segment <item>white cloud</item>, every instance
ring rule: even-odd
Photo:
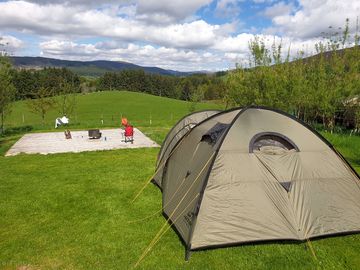
[[[267,3],[265,4],[270,4],[276,1],[277,0],[252,0],[254,3],[258,4]]]
[[[228,62],[236,64],[239,64],[244,67],[249,66],[249,55],[246,53],[226,53],[225,52],[224,57]],[[230,67],[228,68],[232,68],[234,67]]]
[[[299,0],[300,8],[298,11],[293,14],[286,14],[275,16],[273,19],[273,27],[280,33],[290,36],[305,39],[322,36],[321,32],[329,32],[329,26],[333,26],[335,28],[344,27],[346,18],[349,18],[352,25],[352,31],[354,31],[357,17],[360,15],[360,1],[356,0],[349,0],[345,1],[339,0]]]
[[[297,51],[302,50],[309,54],[314,53],[314,46],[322,32],[329,31],[328,26],[344,26],[345,18],[350,17],[353,27],[360,12],[360,2],[353,0],[342,1],[338,0],[285,0],[252,0],[251,7],[258,3],[263,10],[260,14],[271,19],[273,24],[264,29],[253,28],[249,25],[242,24],[249,29],[242,33],[238,31],[242,23],[242,18],[238,16],[241,8],[248,6],[240,4],[244,0],[219,0],[215,3],[210,0],[195,0],[189,1],[171,0],[107,0],[103,1],[87,0],[44,0],[8,1],[4,2],[0,0],[0,29],[4,33],[20,32],[35,39],[44,41],[39,45],[43,55],[55,58],[89,60],[100,59],[129,61],[137,64],[182,70],[213,69],[221,69],[234,66],[230,64],[237,62],[243,63],[247,61],[249,55],[248,42],[255,37],[253,33],[259,33],[269,48],[275,39],[278,43],[282,40],[284,55],[290,46],[290,55],[295,56]],[[214,12],[226,19],[225,23],[219,24],[206,22],[197,11],[205,6],[208,11],[201,13]],[[22,41],[12,36],[7,36],[12,52],[24,48]],[[86,38],[95,38],[103,42],[85,42]]]
[[[81,60],[85,61],[97,59],[129,62],[144,66],[155,66],[167,69],[172,69],[185,71],[204,70],[218,70],[230,68],[234,68],[234,63],[239,63],[245,66],[249,64],[249,51],[248,46],[249,42],[255,38],[255,35],[242,33],[234,37],[225,37],[217,39],[215,45],[209,50],[192,51],[192,50],[171,48],[162,46],[158,47],[150,45],[140,45],[132,43],[126,44],[113,41],[105,42],[99,42],[95,44],[78,43],[66,40],[51,40],[40,43],[41,55],[48,57],[52,57],[70,60]],[[303,51],[306,55],[310,55],[314,53],[314,44],[320,40],[312,39],[305,42],[298,39],[268,35],[256,35],[266,43],[267,48],[271,48],[274,43],[277,45],[282,44],[282,55],[284,59],[289,51],[291,59],[295,57],[299,51]]]
[[[88,10],[83,10],[79,8],[60,5],[47,5],[43,6],[22,1],[0,2],[0,10],[2,10],[0,20],[0,26],[4,28],[27,32],[45,36],[52,36],[56,35],[68,38],[75,37],[107,37],[125,41],[138,41],[152,43],[161,46],[180,48],[205,48],[211,46],[217,33],[214,32],[221,30],[221,26],[209,24],[202,20],[198,20],[185,23],[162,25],[153,25],[133,19],[111,16],[101,10],[92,9]],[[185,14],[183,11],[178,14]]]
[[[285,58],[289,52],[291,58],[296,57],[301,50],[307,56],[311,55],[315,53],[315,44],[322,40],[320,39],[310,39],[305,41],[300,39],[293,38],[287,37],[283,37],[272,35],[268,35],[262,34],[258,35],[243,33],[234,37],[230,37],[219,39],[217,43],[212,47],[215,49],[224,52],[225,58],[230,59],[235,59],[239,60],[247,61],[249,56],[249,42],[257,37],[266,44],[266,48],[270,49],[274,43],[277,47],[280,43],[282,47],[282,56]]]
[[[238,16],[240,12],[239,2],[243,2],[242,1],[236,0],[218,0],[215,11],[218,17],[231,17]]]
[[[194,0],[190,1],[174,0],[170,1],[166,0],[106,0],[104,1],[88,0],[24,0],[27,2],[36,4],[42,6],[60,5],[68,7],[76,8],[89,9],[94,8],[111,13],[111,10],[114,15],[125,15],[129,16],[152,23],[163,24],[177,22],[183,20],[192,15],[200,8],[209,4],[213,0]]]
[[[249,41],[255,37],[253,34],[243,33],[233,37],[226,37],[218,40],[216,44],[213,47],[214,49],[225,52],[232,53],[244,53],[248,51],[248,45]]]
[[[0,33],[0,51],[6,51],[6,52],[11,54],[22,48],[24,46],[24,42],[17,38],[13,36],[7,35],[1,35]]]
[[[157,44],[162,44],[175,47],[186,48],[206,48],[212,45],[216,36],[215,32],[220,29],[218,25],[208,25],[205,21],[201,20],[190,23],[171,25],[164,28],[157,28],[151,29],[151,38],[149,35],[149,41],[152,41]]]
[[[129,5],[125,6],[122,6],[117,9],[116,12],[117,15],[124,16],[131,18],[135,16],[136,14],[136,5]]]
[[[109,48],[108,44],[101,43],[93,44],[81,44],[70,41],[56,40],[50,40],[41,43],[40,46],[42,51],[41,54],[47,57],[55,57],[70,60],[92,60],[97,59],[117,61],[124,61],[133,63],[144,66],[155,66],[167,69],[173,69],[186,71],[215,69],[217,64],[222,59],[217,55],[206,51],[200,52],[172,48],[160,47],[157,48],[148,44],[143,46],[131,43],[125,46],[121,43],[118,47],[113,44]]]
[[[294,9],[294,5],[292,3],[288,3],[288,4],[282,1],[283,2],[279,2],[271,6],[266,8],[263,13],[266,17],[273,18],[278,16],[287,15]]]
[[[129,0],[104,0],[100,1],[94,0],[48,0],[26,0],[24,1],[38,4],[43,5],[62,4],[70,6],[96,6],[117,4],[118,5],[126,3],[130,3],[133,1]]]
[[[200,8],[209,4],[213,0],[193,0],[189,1],[179,0],[139,0],[137,4],[137,10],[138,18],[152,22],[155,22],[160,24],[176,22],[184,19],[192,15]]]

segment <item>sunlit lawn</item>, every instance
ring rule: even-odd
[[[150,242],[165,221],[159,213],[150,219],[136,223],[129,222],[152,214],[161,209],[161,192],[151,184],[134,204],[129,203],[135,193],[152,174],[158,149],[135,149],[131,150],[103,151],[72,154],[61,154],[45,156],[37,155],[24,155],[12,157],[0,157],[1,174],[0,187],[0,268],[5,269],[37,269],[128,269],[133,267],[143,250]],[[151,269],[288,269],[340,268],[357,269],[360,264],[360,235],[353,235],[326,238],[312,241],[317,259],[314,258],[306,243],[280,242],[241,246],[194,252],[189,263],[184,261],[184,246],[171,228],[143,261],[138,268]],[[345,138],[339,135],[327,135],[359,170],[359,162],[356,152],[360,147],[360,137]],[[166,130],[159,129],[143,128],[144,132],[159,142],[164,138]],[[2,138],[1,144],[4,149],[8,147]]]
[[[21,135],[13,135],[0,140],[0,269],[129,269],[133,267],[143,251],[148,245],[165,221],[161,214],[155,214],[152,218],[135,223],[129,222],[149,216],[161,210],[161,192],[154,185],[149,185],[141,196],[133,205],[129,202],[154,171],[155,160],[159,149],[139,149],[61,154],[44,156],[40,155],[23,155],[4,158],[4,153]],[[141,263],[139,269],[343,269],[358,269],[360,265],[360,235],[353,235],[325,238],[311,241],[317,258],[313,257],[307,243],[289,242],[277,242],[247,245],[194,252],[189,262],[184,261],[184,247],[174,230],[170,229]],[[174,110],[174,120],[163,108],[159,111],[153,111],[151,115],[159,120],[156,125],[136,125],[148,136],[161,143],[173,122],[187,111],[187,105],[175,102],[167,108]],[[360,173],[360,137],[324,134],[344,155]],[[137,107],[134,112],[127,104],[130,118],[145,118],[150,109]],[[99,100],[126,99],[127,93],[119,95],[116,93],[100,94]],[[88,122],[79,125],[79,128],[97,124],[89,115]],[[20,115],[20,108],[15,108],[15,114],[12,119],[16,125],[22,124],[15,121]],[[151,99],[157,106],[161,106],[161,100]],[[112,105],[108,110],[115,113],[116,106]],[[90,107],[90,100],[80,101]]]

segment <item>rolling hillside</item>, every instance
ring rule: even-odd
[[[182,76],[186,76],[195,73],[193,72],[183,72],[171,70],[168,70],[156,67],[147,67],[141,66],[126,62],[118,62],[101,60],[93,61],[72,61],[56,59],[40,57],[26,57],[13,56],[11,59],[14,66],[18,68],[35,69],[40,69],[46,67],[56,67],[60,68],[65,67],[82,76],[100,76],[109,71],[119,71],[127,69],[141,69],[148,73],[152,73],[166,75]]]
[[[76,110],[70,118],[72,124],[72,128],[97,127],[118,127],[120,124],[121,116],[126,116],[135,126],[162,126],[169,127],[185,114],[189,113],[190,102],[155,96],[143,93],[122,91],[106,91],[102,92],[97,92],[89,94],[79,94],[77,100],[77,106]],[[17,126],[32,125],[36,129],[53,129],[55,118],[61,116],[55,108],[46,115],[46,123],[44,127],[41,123],[40,116],[30,112],[26,103],[28,101],[17,101],[13,106],[11,115],[6,119],[6,125],[12,127]],[[195,106],[195,110],[203,110],[209,108],[220,108],[220,105],[209,103],[200,103]]]

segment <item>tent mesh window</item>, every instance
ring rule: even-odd
[[[250,142],[249,148],[249,152],[252,153],[255,151],[261,151],[262,148],[267,147],[271,147],[277,149],[288,150],[292,150],[299,151],[298,147],[287,137],[284,135],[278,133],[272,132],[264,132],[255,135]]]
[[[285,182],[280,182],[281,186],[288,192],[289,192],[291,188],[291,183],[292,185],[291,181],[287,181]]]
[[[201,141],[207,142],[212,145],[214,145],[221,136],[225,130],[229,127],[229,124],[220,123],[220,122],[216,124],[207,132],[207,133],[203,135]]]

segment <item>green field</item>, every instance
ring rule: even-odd
[[[37,155],[23,155],[4,158],[3,154],[20,135],[14,135],[0,139],[0,191],[0,269],[131,269],[166,220],[158,213],[149,219],[134,223],[129,222],[154,214],[161,209],[161,192],[154,185],[149,185],[141,196],[133,205],[129,202],[154,171],[154,166],[158,149],[140,149],[88,152],[75,154]],[[328,269],[358,269],[360,265],[360,235],[353,235],[323,238],[311,241],[316,257],[314,257],[307,243],[289,242],[277,242],[247,245],[194,252],[189,262],[184,262],[184,247],[174,230],[170,229],[139,266],[139,269]],[[121,92],[108,92],[80,96],[78,113],[79,123],[76,127],[97,126],[101,127],[98,120],[93,118],[93,114],[109,115],[123,112],[131,120],[138,123],[138,127],[157,142],[161,143],[172,124],[183,115],[187,113],[188,103],[135,93]],[[352,164],[360,173],[360,137],[324,134]],[[14,109],[14,113],[9,120],[13,125],[22,125],[21,115],[24,108],[22,103],[18,103]],[[41,129],[51,129],[53,125],[42,127],[37,116],[28,117],[29,124]],[[105,124],[109,126],[119,126],[119,114],[116,120]],[[152,125],[149,124],[147,116],[151,112],[153,119]],[[215,105],[202,104],[197,109],[201,109]],[[173,115],[172,120],[168,113],[169,109]]]
[[[190,104],[189,102],[150,95],[136,92],[118,91],[105,91],[103,92],[97,92],[89,94],[79,94],[77,98],[77,104],[75,112],[70,116],[72,128],[100,127],[119,127],[121,123],[121,116],[127,117],[134,126],[147,126],[170,127],[181,117],[189,112]],[[17,126],[32,125],[36,129],[41,129],[45,130],[54,128],[55,119],[62,116],[55,107],[46,116],[45,125],[42,125],[40,116],[30,112],[26,101],[19,101],[14,104],[11,115],[6,120],[6,125],[12,127]],[[196,111],[210,108],[221,108],[220,105],[209,103],[198,103],[195,107]]]

